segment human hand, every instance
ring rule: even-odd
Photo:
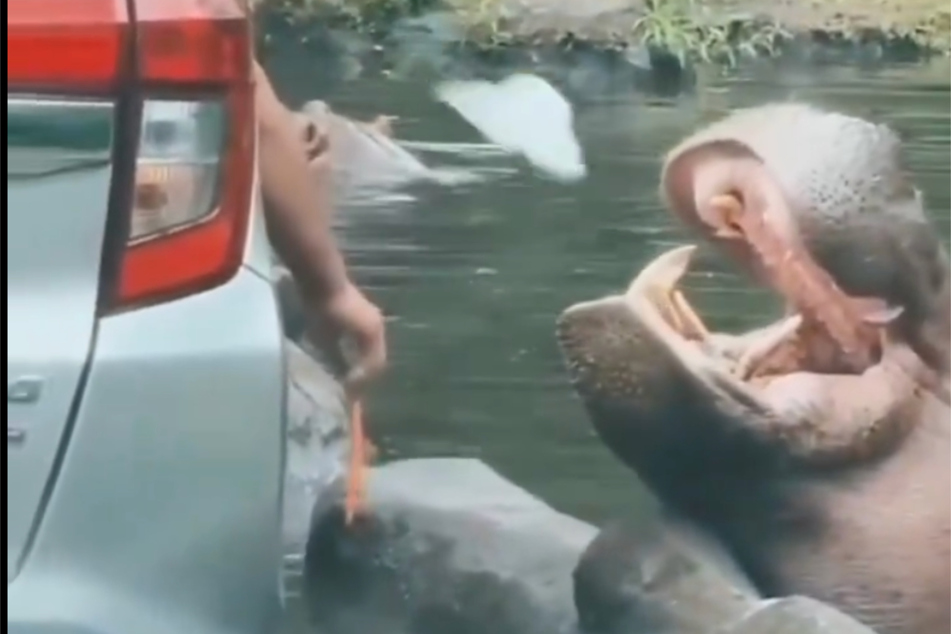
[[[360,393],[385,370],[387,362],[387,351],[385,335],[385,324],[382,312],[351,282],[348,282],[327,298],[320,311],[329,326],[336,335],[350,338],[356,350],[356,355],[344,381],[347,391],[352,394]]]

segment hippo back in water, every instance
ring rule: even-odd
[[[322,100],[313,100],[305,104],[298,114],[304,133],[305,142],[316,135],[316,130],[325,131],[329,139],[336,183],[339,190],[349,192],[364,188],[385,188],[431,178],[431,172],[419,159],[398,144],[390,135],[385,117],[371,123],[356,121],[336,113]]]

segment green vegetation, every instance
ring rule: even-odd
[[[718,22],[709,7],[694,0],[647,0],[645,14],[637,19],[630,29],[632,40],[647,46],[665,50],[679,58],[683,64],[689,56],[695,57],[704,62],[724,61],[733,66],[739,53],[744,53],[751,56],[774,55],[778,44],[793,36],[776,22],[746,20],[742,21]]]
[[[785,41],[801,33],[819,33],[834,41],[901,41],[923,48],[947,53],[951,47],[951,9],[946,0],[802,0],[780,3],[760,3],[753,0],[649,0],[609,1],[605,6],[606,20],[575,23],[570,13],[558,9],[563,3],[582,2],[597,4],[600,0],[526,0],[537,10],[555,18],[538,27],[530,14],[520,15],[507,0],[252,0],[259,8],[290,23],[302,26],[318,21],[372,33],[384,32],[394,20],[434,9],[449,10],[458,17],[470,40],[485,47],[552,40],[570,32],[575,38],[606,46],[641,44],[669,52],[682,60],[733,64],[740,55],[773,55]]]

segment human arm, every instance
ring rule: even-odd
[[[294,116],[277,97],[263,69],[254,64],[255,98],[259,129],[259,165],[262,193],[265,203],[267,229],[273,246],[297,282],[307,314],[322,316],[340,334],[350,335],[356,344],[359,356],[348,378],[351,387],[360,386],[381,372],[387,361],[383,315],[349,279],[346,266],[332,233],[332,178],[327,151],[309,164]]]

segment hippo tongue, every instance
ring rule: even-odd
[[[822,325],[841,347],[848,364],[857,372],[862,372],[876,362],[871,356],[871,349],[882,341],[886,326],[902,314],[904,307],[891,307],[880,298],[852,297],[843,292],[828,273],[817,264],[797,240],[783,240],[765,223],[763,214],[744,208],[738,199],[730,194],[712,198],[708,204],[712,209],[706,216],[723,218],[724,224],[716,227],[714,233],[722,238],[741,237],[759,257],[759,261],[773,286],[792,302],[797,310]],[[909,364],[899,363],[898,367],[915,378],[929,391],[946,404],[951,404],[951,389],[935,372],[922,363]]]
[[[797,311],[809,320],[820,324],[840,347],[849,365],[856,371],[862,371],[876,362],[871,353],[878,343],[877,329],[891,322],[901,314],[902,307],[892,308],[879,298],[857,298],[846,295],[837,285],[831,275],[816,263],[795,236],[783,240],[767,223],[765,210],[758,210],[744,204],[733,194],[713,196],[705,205],[701,215],[708,219],[720,219],[714,228],[714,235],[728,239],[740,239],[755,253],[757,263],[771,285],[785,297]]]

